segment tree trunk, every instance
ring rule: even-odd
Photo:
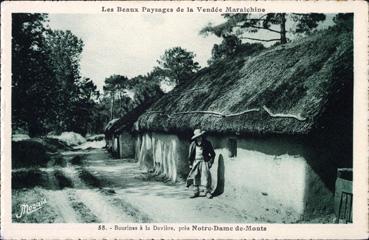
[[[112,120],[114,116],[113,112],[114,108],[113,110],[114,106],[114,95],[116,94],[112,94],[111,97],[111,115],[110,119]]]
[[[286,15],[287,14],[283,13],[279,16],[281,16],[281,29],[280,38],[281,36],[280,40],[281,44],[283,44],[287,43],[286,32]]]

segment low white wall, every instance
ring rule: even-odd
[[[135,140],[133,136],[130,133],[126,132],[122,132],[119,136],[119,154],[120,158],[134,158],[135,154]]]
[[[308,149],[304,145],[287,138],[267,138],[263,139],[251,138],[250,139],[231,137],[237,141],[237,157],[229,157],[228,136],[208,137],[214,148],[218,157],[221,153],[224,159],[224,191],[220,197],[229,198],[240,211],[247,209],[247,214],[258,216],[266,221],[279,222],[293,222],[319,214],[330,213],[333,206],[333,194],[325,185],[320,176],[316,172],[317,168],[324,159],[318,159],[313,170],[306,157],[307,155],[316,156],[316,154],[311,154],[312,149]],[[150,133],[142,135],[137,141],[136,151],[139,164],[143,167],[164,175],[175,182],[180,175],[185,177],[188,172],[188,165],[187,158],[189,142],[180,139],[175,135]]]
[[[118,154],[119,148],[119,143],[118,145],[119,140],[119,137],[118,136],[114,136],[113,139],[113,143],[112,150],[114,154]]]
[[[135,141],[135,156],[134,156],[136,161],[139,162],[140,157],[140,153],[142,141],[142,135],[137,135]]]
[[[145,134],[140,137],[135,143],[139,145],[136,148],[138,161],[140,166],[153,171],[158,174],[161,174],[173,181],[177,181],[178,177],[182,177],[186,175],[188,170],[187,156],[188,150],[188,143],[179,139],[176,135],[172,135],[152,133],[153,134]]]
[[[237,139],[237,156],[230,158],[226,138],[220,138],[212,137],[209,139],[213,144],[217,154],[222,154],[224,158],[225,174],[224,194],[234,199],[240,209],[247,208],[250,203],[257,201],[259,210],[254,213],[265,211],[265,215],[274,210],[280,217],[281,221],[291,222],[317,215],[331,212],[333,200],[333,194],[326,186],[319,175],[312,169],[305,157],[312,150],[307,148],[303,145],[282,138],[256,139]]]
[[[224,165],[225,169],[224,173],[224,195],[233,199],[238,203],[235,205],[241,209],[249,209],[256,213],[271,210],[278,211],[282,220],[287,215],[291,215],[291,219],[297,220],[304,210],[304,206],[305,176],[306,166],[302,157],[285,155],[278,156],[268,155],[257,151],[247,150],[240,148],[237,149],[237,157],[231,158],[227,157],[228,150],[219,148],[215,150],[217,155],[222,154],[224,157]],[[250,209],[250,204],[253,205],[255,209]]]

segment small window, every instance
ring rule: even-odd
[[[237,140],[233,138],[229,138],[231,139],[228,139],[228,145],[229,157],[236,157],[237,155]]]

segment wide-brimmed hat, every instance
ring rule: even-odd
[[[195,129],[194,132],[194,134],[192,138],[191,139],[193,140],[201,136],[206,132],[204,131],[199,130],[201,129]]]

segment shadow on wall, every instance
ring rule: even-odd
[[[267,155],[280,156],[285,154],[292,155],[299,155],[303,152],[304,146],[302,142],[303,137],[293,136],[254,136],[252,137],[247,137],[243,138],[247,141],[240,141],[240,138],[237,144],[239,148],[246,150],[255,151],[263,153]]]
[[[213,196],[217,196],[221,195],[224,191],[225,183],[225,170],[224,159],[222,154],[220,154],[218,158],[218,166],[217,171],[216,182],[217,182],[215,190],[213,192]]]
[[[245,202],[254,203],[246,196],[248,192],[260,192],[265,200],[260,202],[253,196],[249,196],[257,202],[266,206],[274,199],[286,206],[290,206],[298,212],[306,212],[306,217],[313,215],[322,215],[332,212],[333,200],[333,189],[329,188],[335,180],[335,172],[337,167],[328,155],[333,153],[323,145],[313,148],[306,144],[303,138],[295,137],[281,137],[277,136],[245,138],[236,138],[232,136],[220,138],[210,138],[219,155],[219,165],[217,173],[219,182],[217,188],[214,192],[215,195],[230,191],[232,196]],[[229,148],[237,148],[236,157],[231,157],[227,154],[233,152]],[[228,139],[235,138],[236,144],[228,144]],[[224,186],[224,179],[226,175],[227,181],[227,186]],[[227,174],[225,171],[225,164],[227,164]],[[281,210],[282,207],[276,206],[275,208]],[[287,216],[287,210],[283,207]]]
[[[238,141],[238,145],[237,147],[245,150],[261,152],[268,155],[281,156],[286,154],[304,157],[309,165],[321,179],[321,180],[330,191],[334,192],[334,186],[336,178],[336,172],[338,167],[352,167],[352,148],[349,137],[347,143],[343,144],[342,140],[325,138],[315,136],[311,137],[297,136],[270,136],[268,137],[260,137],[248,138],[247,141]]]

